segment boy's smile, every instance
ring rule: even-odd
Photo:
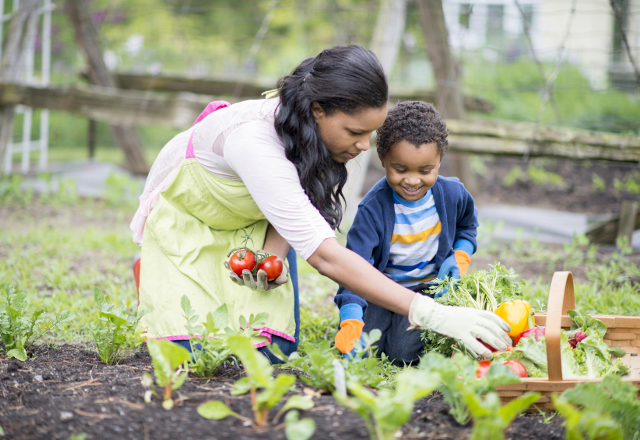
[[[421,199],[436,182],[441,159],[436,142],[422,144],[418,147],[406,140],[401,140],[393,145],[385,157],[380,159],[382,164],[386,171],[386,179],[393,190],[403,199],[409,201],[416,201]]]

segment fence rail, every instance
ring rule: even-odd
[[[42,87],[2,82],[0,86],[0,105],[25,105],[30,107],[77,113],[93,119],[115,124],[132,125],[161,125],[184,129],[189,127],[207,104],[216,97],[186,92],[172,93],[157,93],[149,91],[127,90],[87,85],[52,86]],[[529,123],[517,123],[505,121],[484,121],[446,120],[450,134],[449,139],[450,151],[478,154],[503,155],[520,155],[558,157],[576,159],[594,159],[624,162],[640,163],[640,137],[627,136],[567,128],[545,126]]]

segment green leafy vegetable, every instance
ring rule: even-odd
[[[508,269],[497,261],[489,271],[485,270],[476,270],[461,276],[460,280],[450,279],[440,280],[435,294],[441,292],[445,287],[449,290],[440,297],[435,299],[439,304],[475,308],[494,312],[499,305],[504,302],[522,298],[525,282],[520,280],[513,269]],[[466,352],[464,348],[457,346],[457,342],[453,339],[442,336],[425,329],[422,333],[422,339],[425,343],[425,351],[441,353],[446,356],[451,356],[454,351]]]
[[[629,367],[623,363],[621,359],[617,359],[612,363],[610,348],[604,342],[603,338],[607,329],[606,325],[601,321],[579,312],[569,311],[568,313],[573,322],[571,332],[582,331],[588,336],[577,343],[574,349],[568,342],[569,333],[562,330],[560,340],[562,372],[564,379],[587,378],[601,378],[611,374],[625,375],[629,373]],[[538,341],[533,338],[522,338],[511,352],[494,353],[492,359],[505,361],[513,359],[518,360],[525,366],[530,377],[548,377],[546,337],[540,337]]]
[[[142,344],[145,338],[142,329],[139,325],[139,319],[150,311],[144,310],[138,311],[136,315],[132,316],[127,313],[125,305],[118,307],[111,300],[109,296],[105,296],[99,288],[94,288],[94,297],[99,308],[99,316],[97,321],[90,325],[90,331],[92,332],[99,356],[104,363],[112,364],[120,361],[124,355],[133,348]]]
[[[4,294],[0,299],[0,335],[4,346],[0,348],[7,356],[23,361],[27,360],[27,352],[33,345],[37,341],[47,333],[57,328],[61,328],[63,323],[73,320],[76,316],[73,312],[66,310],[53,317],[44,314],[44,309],[36,310],[28,316],[29,306],[26,293],[22,291],[17,291],[12,285],[6,285]]]

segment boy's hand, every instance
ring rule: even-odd
[[[255,291],[266,291],[277,288],[288,281],[288,266],[286,261],[282,261],[283,265],[283,269],[281,275],[273,281],[268,281],[267,273],[263,270],[258,270],[255,277],[248,269],[243,270],[243,275],[241,279],[235,272],[231,271],[228,261],[224,260],[224,264],[225,268],[230,271],[230,277],[231,281],[240,286],[244,286]]]
[[[357,304],[348,304],[340,308],[340,328],[335,337],[335,347],[344,355],[351,352],[352,355],[355,355],[354,348],[355,342],[358,341],[363,345],[362,330],[364,326],[363,317],[363,312],[362,307]]]
[[[437,303],[430,298],[417,293],[412,300],[408,316],[411,325],[408,330],[417,328],[430,330],[442,335],[461,341],[471,351],[480,357],[487,358],[491,357],[491,351],[482,344],[478,339],[500,351],[505,351],[512,342],[507,332],[511,331],[510,327],[504,320],[494,313],[487,311],[464,307],[445,306]]]
[[[453,245],[453,254],[446,258],[443,262],[436,278],[445,280],[447,276],[455,280],[459,280],[461,276],[466,273],[470,264],[470,255],[475,251],[472,243],[464,239],[460,239]],[[445,286],[438,296],[443,296],[448,290],[448,288]]]

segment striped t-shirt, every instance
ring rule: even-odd
[[[395,223],[391,241],[389,260],[384,273],[395,281],[407,287],[412,286],[436,277],[437,272],[433,261],[438,250],[438,240],[441,229],[441,223],[436,208],[431,188],[422,199],[413,202],[404,200],[393,191],[395,218]]]

